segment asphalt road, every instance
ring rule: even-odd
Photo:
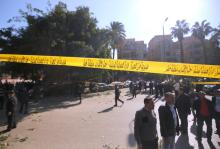
[[[114,91],[109,91],[98,94],[100,95],[82,99],[82,104],[78,104],[78,101],[74,101],[71,97],[60,97],[45,99],[39,103],[32,103],[31,110],[32,113],[25,117],[19,116],[19,120],[17,128],[8,133],[4,134],[9,136],[5,142],[8,144],[8,149],[77,149],[136,149],[136,143],[134,139],[133,131],[134,123],[133,123],[135,112],[143,107],[143,100],[146,95],[144,94],[138,94],[136,99],[131,99],[127,93],[128,89],[123,89],[122,92],[121,99],[126,102],[122,105],[120,102],[118,107],[114,107]],[[189,135],[181,135],[176,137],[176,149],[198,149],[197,141],[195,139],[196,126],[192,120],[192,116],[189,116]],[[220,140],[217,135],[213,135],[212,143],[212,149],[216,148],[216,149],[220,148]],[[202,140],[203,145],[199,148],[209,149],[211,145],[208,144],[204,132],[204,137]],[[165,103],[159,99],[155,105],[155,110],[158,118],[158,107]],[[7,126],[0,126],[0,131],[5,129]],[[159,119],[157,123],[158,125],[158,133],[159,131]],[[215,132],[214,120],[213,122],[213,128]],[[159,137],[161,138],[159,132]]]

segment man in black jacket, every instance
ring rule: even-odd
[[[179,117],[181,121],[181,130],[182,134],[184,134],[188,133],[188,116],[191,112],[190,108],[191,108],[190,98],[186,93],[185,95],[184,90],[185,89],[181,88],[179,90],[179,96],[178,96],[175,104],[178,111]]]
[[[193,104],[193,108],[196,112],[197,124],[197,139],[198,143],[201,143],[202,133],[203,126],[204,120],[207,126],[207,133],[206,133],[208,141],[211,141],[212,133],[212,119],[214,111],[214,107],[212,102],[206,99],[205,96],[206,94],[202,91],[200,91],[198,100],[195,100]]]
[[[160,129],[161,135],[163,140],[162,147],[164,149],[174,149],[175,147],[175,135],[178,134],[179,134],[179,122],[177,113],[176,108],[174,104],[175,102],[175,98],[173,94],[169,92],[168,91],[165,95],[165,99],[166,103],[165,106],[163,105],[159,107],[159,111]]]
[[[14,91],[8,91],[8,99],[6,107],[6,113],[8,120],[8,124],[7,131],[9,131],[13,128],[16,128],[16,115],[17,103],[17,99],[15,95]]]
[[[140,149],[158,149],[158,136],[156,126],[157,121],[155,112],[154,111],[154,103],[152,98],[148,97],[147,96],[144,100],[144,106],[141,110],[137,111],[135,116],[134,131],[135,138],[137,142],[137,148]]]
[[[123,104],[125,102],[119,99],[121,91],[119,90],[119,86],[117,85],[115,85],[115,105],[113,106],[117,106],[117,101],[119,101]]]

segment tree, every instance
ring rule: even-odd
[[[199,22],[195,22],[195,23],[192,28],[192,35],[200,40],[201,43],[203,48],[204,60],[204,61],[206,65],[208,61],[207,60],[207,53],[205,43],[205,37],[210,34],[213,30],[209,23],[205,20],[204,19],[201,23],[201,25]]]
[[[20,54],[43,55],[69,56],[82,57],[91,57],[110,58],[110,44],[112,40],[108,29],[97,28],[97,20],[93,16],[88,7],[77,7],[75,11],[69,11],[65,3],[60,2],[54,7],[45,12],[36,8],[32,8],[30,4],[27,5],[27,10],[20,10],[20,16],[12,18],[10,21],[14,21],[18,22],[25,21],[27,24],[27,26],[22,28],[15,28],[13,27],[0,29],[0,48],[2,49],[1,53],[15,53]],[[54,67],[49,67],[42,65],[36,65],[11,63],[7,63],[4,70],[10,71],[16,75],[23,73],[26,75],[37,72],[38,70],[42,71],[46,75],[56,74],[56,70],[57,71],[63,74],[59,75],[64,78],[71,73],[81,70],[89,77],[89,75],[101,74],[100,72],[96,71],[91,72],[81,68],[74,68],[70,69],[58,67],[57,66],[55,71]],[[58,79],[62,80],[61,78]]]
[[[180,61],[183,62],[184,62],[184,55],[183,46],[182,42],[184,38],[184,35],[188,33],[189,32],[189,28],[188,24],[185,20],[179,21],[181,20],[177,20],[176,23],[175,27],[172,27],[171,29],[171,33],[173,37],[178,39],[180,46]]]
[[[214,28],[213,31],[213,33],[209,41],[210,45],[209,43],[210,46],[208,47],[212,50],[212,54],[214,57],[212,61],[213,61],[213,64],[217,64],[220,65],[220,58],[219,60],[220,54],[220,26],[219,24],[218,28]]]
[[[118,51],[121,46],[126,36],[125,33],[124,25],[122,23],[118,22],[111,22],[110,25],[110,29],[109,27],[110,33],[110,35],[112,40],[111,42],[111,46],[113,50],[113,60],[115,57],[115,52],[116,48]]]

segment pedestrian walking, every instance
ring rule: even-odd
[[[209,141],[211,141],[212,135],[212,120],[214,109],[212,102],[206,99],[205,96],[206,95],[205,92],[201,91],[199,93],[199,99],[194,101],[194,103],[193,105],[196,112],[197,124],[197,140],[200,145],[201,143],[202,135],[203,125],[205,121],[207,128],[206,134],[208,142]]]
[[[180,87],[178,95],[179,94],[180,95],[176,98],[176,102],[175,105],[177,109],[181,123],[181,128],[180,126],[181,130],[180,128],[182,134],[187,134],[188,132],[188,115],[191,114],[191,101],[189,95],[185,93],[183,88],[181,88]]]
[[[9,131],[13,128],[16,128],[16,118],[17,102],[17,97],[15,95],[14,91],[8,91],[8,98],[6,106],[6,113],[8,121],[8,124],[7,131]]]
[[[117,101],[120,101],[123,105],[124,103],[125,102],[119,99],[121,91],[120,90],[118,85],[115,85],[115,105],[113,106],[117,106]]]
[[[158,149],[158,136],[156,127],[157,123],[156,115],[154,111],[154,103],[152,98],[148,97],[147,96],[144,100],[144,107],[140,110],[136,112],[135,117],[134,128],[134,132],[135,138],[137,142],[137,148],[140,149]]]
[[[155,98],[158,98],[159,92],[159,86],[158,88],[159,85],[156,81],[155,86]]]
[[[143,83],[144,89],[145,94],[147,91],[147,82],[146,81],[143,82],[144,84]]]
[[[129,85],[129,90],[132,95],[133,93],[133,91],[134,85],[132,81]]]
[[[133,86],[132,94],[132,98],[136,98],[137,90],[137,85],[135,83]]]
[[[174,149],[175,147],[175,136],[179,134],[179,120],[176,108],[174,104],[175,102],[175,98],[173,94],[169,92],[167,93],[165,93],[165,101],[166,101],[165,105],[161,105],[159,108],[159,114],[160,126],[160,130],[163,142],[162,143],[162,149]]]
[[[160,97],[163,97],[164,92],[163,89],[164,88],[162,82],[161,83],[160,82],[158,86]]]
[[[141,79],[138,83],[138,88],[140,91],[141,93],[142,87],[142,82]]]

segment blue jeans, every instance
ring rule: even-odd
[[[175,136],[171,136],[163,138],[162,149],[175,149]]]

